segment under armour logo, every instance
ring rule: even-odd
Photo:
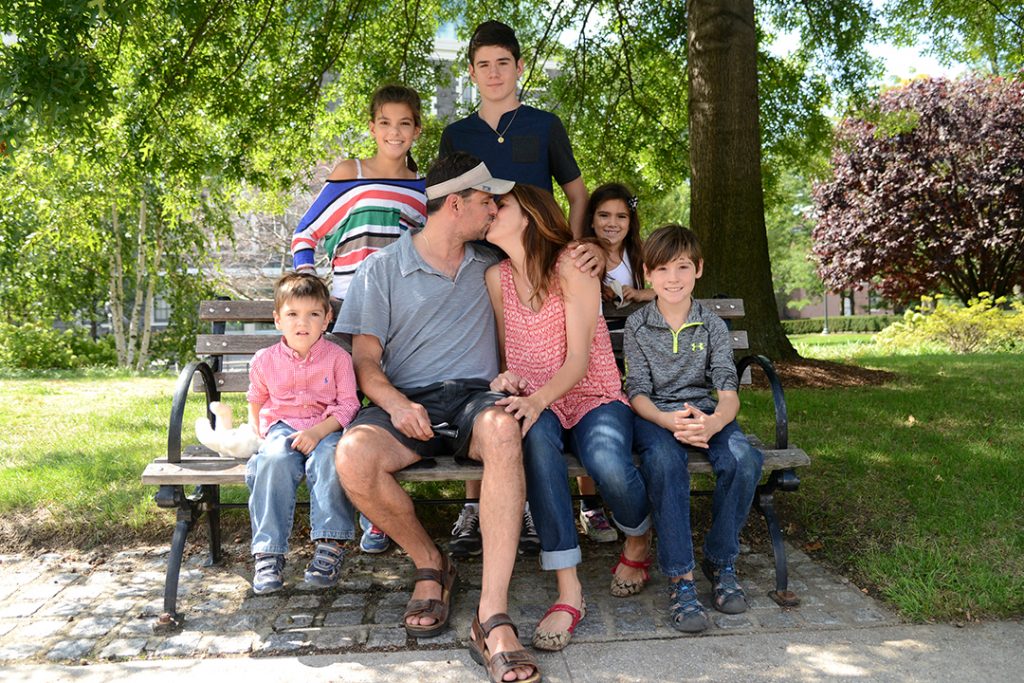
[[[695,342],[691,344],[691,351],[703,351],[706,345],[702,342]]]

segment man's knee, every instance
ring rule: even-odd
[[[496,407],[481,412],[475,419],[473,429],[474,450],[483,458],[499,456],[504,460],[513,459],[521,462],[522,456],[522,440],[519,422],[511,415]]]
[[[362,490],[380,474],[380,460],[373,455],[378,452],[379,436],[369,427],[355,427],[344,435],[338,443],[335,455],[335,466],[339,477],[346,490],[358,492]]]

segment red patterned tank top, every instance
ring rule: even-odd
[[[510,260],[500,262],[500,267],[505,333],[505,359],[507,368],[524,378],[528,384],[526,393],[531,394],[549,381],[564,363],[567,351],[565,308],[561,292],[556,281],[539,311],[535,312],[521,302],[516,292]],[[573,427],[593,408],[614,401],[628,402],[621,388],[621,379],[615,362],[607,325],[603,317],[599,315],[595,332],[590,348],[590,358],[586,375],[569,391],[549,406],[565,429]]]

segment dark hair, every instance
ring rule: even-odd
[[[650,270],[684,256],[689,257],[695,264],[699,264],[703,259],[701,247],[696,235],[690,230],[678,224],[669,224],[655,230],[647,239],[643,248],[643,261],[646,267]]]
[[[371,121],[375,119],[382,106],[391,103],[408,105],[413,115],[414,124],[418,128],[422,128],[421,109],[421,101],[419,95],[414,89],[398,84],[387,84],[378,88],[373,94],[371,98],[369,110]],[[413,158],[410,150],[407,154],[407,167],[414,172],[418,171],[418,166]]]
[[[555,275],[554,268],[561,251],[574,239],[565,215],[550,193],[527,184],[516,184],[508,194],[516,199],[527,219],[527,224],[523,230],[522,242],[525,249],[525,268],[527,277],[533,288],[531,301],[543,302],[551,288],[551,283]]]
[[[521,57],[521,49],[514,30],[502,22],[492,20],[483,22],[477,26],[468,44],[468,56],[470,65],[472,65],[475,54],[478,48],[488,46],[496,46],[508,49],[517,63]]]
[[[438,159],[428,169],[426,177],[426,187],[428,188],[459,176],[474,168],[481,163],[479,159],[468,153],[458,151]],[[448,194],[427,201],[426,205],[427,215],[433,214],[442,207]],[[468,197],[476,190],[468,189],[455,193],[462,197]]]
[[[323,306],[327,315],[331,313],[330,293],[325,283],[315,274],[304,272],[300,273],[292,272],[282,275],[275,284],[274,291],[274,311],[278,313],[288,300],[296,298],[305,298],[314,299]]]
[[[590,196],[584,215],[583,235],[594,237],[607,248],[606,244],[597,236],[593,226],[594,216],[602,204],[610,200],[620,200],[624,202],[629,213],[629,224],[627,234],[623,241],[622,246],[629,260],[632,271],[633,282],[632,286],[637,289],[643,289],[645,285],[643,273],[643,249],[640,232],[640,225],[635,205],[636,197],[626,186],[620,183],[609,183],[598,186]]]

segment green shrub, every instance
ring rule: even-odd
[[[117,362],[112,339],[93,340],[81,330],[59,330],[39,322],[20,324],[0,323],[0,367],[16,369],[69,369],[97,365],[113,365]]]
[[[113,367],[117,365],[117,356],[114,335],[105,335],[94,341],[88,334],[74,333],[70,336],[72,349],[77,361],[76,367]]]
[[[1024,301],[1015,301],[1008,306],[1006,297],[995,299],[988,292],[982,292],[966,306],[949,300],[942,296],[922,297],[922,305],[908,311],[900,322],[894,323],[876,336],[876,345],[888,352],[910,352],[947,351],[960,354],[979,352],[1024,352]]]
[[[828,321],[829,332],[876,332],[899,320],[900,316],[890,315],[861,315],[857,316],[848,316],[830,317]],[[824,317],[819,317],[805,319],[787,320],[782,320],[783,328],[787,334],[807,334],[820,333],[824,327]]]

